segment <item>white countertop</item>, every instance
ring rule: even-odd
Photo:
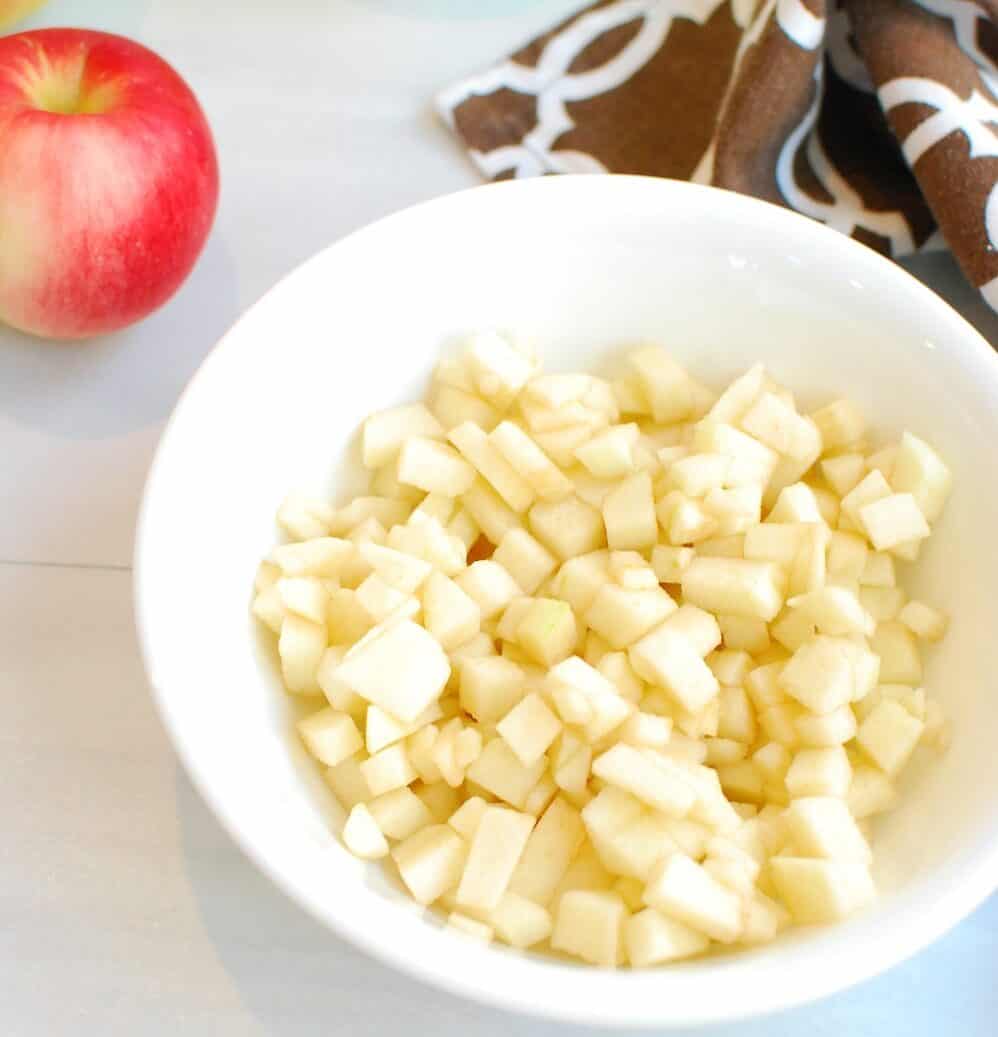
[[[181,293],[163,310],[133,330],[90,346],[48,346],[0,329],[0,748],[4,765],[0,801],[0,1033],[14,1037],[206,1035],[380,1035],[435,1032],[447,1037],[499,1037],[510,1029],[530,1035],[568,1029],[509,1017],[422,987],[352,950],[282,897],[231,844],[181,773],[151,706],[133,636],[130,595],[132,532],[144,475],[160,431],[183,385],[225,328],[280,276],[333,239],[389,211],[478,182],[474,171],[432,115],[428,102],[436,88],[488,62],[575,7],[577,0],[54,0],[26,26],[72,24],[121,32],[155,48],[184,74],[201,99],[216,134],[224,180],[219,217],[203,258]],[[974,1037],[993,1034],[998,1013],[998,897],[934,946],[887,975],[818,1005],[765,1021],[708,1031],[716,1037],[773,1037],[883,1034],[928,1037],[952,1029]],[[935,256],[910,264],[998,344],[998,321],[961,281],[948,257]]]

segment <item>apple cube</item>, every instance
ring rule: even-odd
[[[597,669],[617,690],[618,694],[629,702],[636,703],[640,700],[644,691],[644,684],[635,672],[625,652],[606,652],[597,664]]]
[[[865,864],[850,860],[775,856],[770,861],[769,872],[777,892],[798,924],[826,923],[841,920],[867,904],[875,894],[875,887]]]
[[[363,748],[364,743],[356,724],[351,716],[336,711],[330,708],[326,708],[299,720],[297,727],[300,735],[309,752],[321,762],[330,767],[337,765]]]
[[[865,434],[865,420],[856,405],[845,399],[839,399],[812,413],[811,417],[821,433],[824,452],[829,454],[841,451],[862,441]]]
[[[382,833],[389,838],[397,840],[407,839],[421,829],[432,823],[432,816],[423,801],[408,787],[401,787],[370,800],[367,805],[371,815]]]
[[[885,551],[929,536],[930,529],[913,495],[909,493],[900,493],[887,496],[859,508],[860,521],[876,550]]]
[[[847,795],[851,778],[851,766],[844,749],[840,746],[830,747],[801,749],[794,756],[785,778],[788,793],[793,799],[812,796],[829,796],[843,798]]]
[[[858,728],[856,742],[873,762],[890,777],[895,776],[909,759],[923,732],[924,722],[915,717],[899,703],[888,698],[879,702]]]
[[[627,648],[677,610],[675,603],[667,593],[659,588],[653,590],[633,591],[605,583],[599,590],[584,616],[585,623],[608,642],[612,649],[619,650]]]
[[[592,475],[600,479],[621,479],[635,470],[634,447],[641,435],[638,426],[632,423],[612,426],[594,437],[587,443],[576,449],[575,456]]]
[[[805,713],[796,718],[796,726],[801,744],[807,747],[826,747],[845,744],[856,735],[856,718],[852,709],[846,704],[829,713],[821,715]]]
[[[277,514],[277,522],[294,540],[305,541],[315,538],[327,537],[330,532],[327,509],[300,494],[292,493],[282,503]]]
[[[778,456],[773,450],[729,423],[705,421],[696,426],[692,445],[697,452],[718,453],[729,457],[731,461],[726,478],[727,485],[731,487],[744,486],[763,486],[767,484],[777,466]]]
[[[695,544],[713,536],[717,533],[719,525],[717,517],[707,510],[702,502],[692,500],[677,492],[660,499],[656,505],[656,515],[666,533],[669,544],[673,546]]]
[[[322,694],[316,678],[318,668],[327,646],[327,632],[325,626],[291,613],[283,620],[278,645],[278,649],[285,686],[290,693],[302,695],[317,695]]]
[[[509,891],[542,905],[548,904],[584,841],[585,831],[578,811],[559,796],[554,799],[541,816],[531,834],[509,885]]]
[[[448,438],[464,457],[492,487],[514,512],[521,513],[527,510],[536,496],[530,485],[509,463],[490,441],[488,435],[477,425],[472,422],[466,422],[448,431]]]
[[[363,464],[370,469],[379,468],[394,460],[405,442],[412,438],[443,439],[444,431],[439,422],[422,403],[397,407],[372,415],[363,423],[362,436]]]
[[[706,755],[705,762],[714,769],[744,760],[747,755],[748,747],[743,743],[726,738],[710,737],[705,740]]]
[[[620,740],[636,747],[660,749],[668,743],[671,737],[673,722],[671,718],[643,712],[634,712],[624,723],[620,730]]]
[[[768,628],[765,620],[723,614],[716,617],[716,621],[721,632],[724,644],[728,649],[744,651],[756,655],[766,650],[770,644]]]
[[[475,470],[452,448],[441,442],[423,437],[411,437],[402,444],[398,461],[398,479],[400,483],[414,486],[428,493],[439,493],[449,497],[456,497],[466,492],[474,482]]]
[[[487,743],[479,756],[467,769],[466,777],[497,797],[519,810],[523,809],[529,793],[540,779],[547,765],[547,758],[542,756],[537,762],[528,767],[523,765],[502,738],[496,737]]]
[[[572,481],[564,476],[548,455],[534,442],[520,426],[508,421],[502,421],[494,428],[489,438],[491,443],[505,459],[507,464],[522,475],[532,488],[534,493],[543,501],[558,501],[572,493]]]
[[[357,755],[346,759],[336,766],[328,768],[324,773],[325,779],[340,805],[348,811],[358,803],[365,803],[372,799],[372,794],[360,768],[361,761]]]
[[[465,643],[480,632],[481,612],[478,603],[472,598],[454,581],[440,572],[435,572],[426,582],[422,596],[425,627],[436,639],[445,651],[450,651]]]
[[[822,636],[808,642],[798,649],[781,673],[780,683],[785,692],[815,713],[829,713],[852,700],[855,685],[853,669],[848,655],[843,650],[841,643],[834,638]]]
[[[422,586],[432,571],[432,566],[426,561],[381,545],[370,543],[362,543],[357,548],[358,554],[385,583],[405,594],[413,594]]]
[[[404,721],[412,721],[439,697],[450,675],[450,663],[437,641],[426,630],[407,619],[394,624],[381,635],[363,645],[359,645],[347,655],[336,672],[336,677],[363,698]]]
[[[658,589],[659,582],[653,569],[639,552],[632,550],[618,550],[610,553],[610,573],[615,582],[623,588],[631,590],[639,590]]]
[[[442,781],[437,781],[436,783],[425,785],[420,789],[417,794],[438,824],[444,824],[458,807],[460,800],[458,791]]]
[[[389,849],[388,843],[367,806],[363,804],[356,804],[351,808],[343,829],[342,836],[347,849],[360,859],[373,860],[387,856]]]
[[[798,461],[807,461],[808,467],[820,455],[822,445],[820,432],[814,421],[800,416],[792,405],[771,392],[762,392],[740,419],[740,426],[744,431],[780,454]]]
[[[848,494],[867,473],[866,461],[861,453],[844,453],[821,460],[820,468],[825,480],[832,489],[840,498]]]
[[[492,561],[504,567],[525,594],[534,594],[540,585],[553,574],[559,562],[524,528],[510,530],[502,539],[492,557]]]
[[[592,717],[585,722],[584,733],[588,742],[597,742],[624,722],[634,709],[633,705],[621,697],[614,686],[593,667],[577,656],[573,656],[559,663],[550,670],[546,679],[546,685],[555,702],[559,702],[559,693],[567,689],[582,693],[588,701]]]
[[[462,498],[462,505],[481,530],[485,537],[493,544],[498,544],[509,531],[519,527],[520,523],[517,515],[482,478],[478,478]]]
[[[750,560],[774,562],[789,566],[793,564],[801,548],[804,537],[808,527],[801,523],[768,522],[756,525],[746,530],[744,542],[744,557]]]
[[[438,383],[430,393],[429,408],[445,429],[450,429],[466,421],[473,421],[484,429],[492,429],[500,419],[499,411],[489,403],[482,399],[472,390],[451,385]]]
[[[873,587],[861,586],[859,590],[859,599],[862,606],[879,625],[898,618],[906,602],[906,595],[902,588],[893,586],[887,587]]]
[[[940,515],[951,488],[952,474],[937,454],[927,443],[907,431],[902,437],[895,460],[891,482],[897,492],[912,494],[926,520],[931,523],[936,521]]]
[[[406,747],[409,759],[422,781],[427,784],[442,782],[442,776],[434,758],[434,748],[441,732],[437,725],[432,723],[424,726],[415,732],[408,738]]]
[[[519,349],[503,336],[493,332],[476,333],[471,339],[465,357],[467,368],[474,379],[476,387],[484,398],[495,401],[498,406],[505,407],[516,397],[536,371],[536,361],[526,352]]]
[[[688,497],[693,498],[704,497],[711,491],[725,486],[732,459],[724,454],[714,453],[694,453],[677,460],[669,467],[669,478],[672,486]]]
[[[837,797],[805,797],[793,800],[786,812],[787,831],[795,851],[802,856],[851,859],[869,866],[872,861],[872,852],[845,802]]]
[[[457,903],[463,906],[485,910],[491,910],[498,906],[525,847],[535,821],[532,816],[498,806],[488,806],[484,811],[472,839],[466,864],[456,895]]]
[[[636,798],[670,817],[683,817],[688,813],[696,799],[696,792],[692,785],[683,779],[681,770],[667,761],[655,761],[646,752],[624,743],[618,743],[593,761],[593,774],[605,781],[632,794]]]
[[[844,587],[825,587],[790,599],[787,604],[817,629],[820,633],[835,636],[855,634],[871,635],[875,629],[875,621],[863,608],[855,593]]]
[[[722,687],[719,694],[719,707],[718,736],[751,745],[756,739],[756,722],[753,708],[746,692],[741,686],[739,681],[737,686]]]
[[[402,879],[412,896],[421,904],[429,905],[454,888],[461,879],[468,853],[467,844],[455,831],[443,823],[426,827],[397,845],[391,853]]]
[[[567,469],[575,462],[575,450],[591,438],[599,421],[594,422],[591,414],[583,409],[583,418],[579,423],[544,432],[533,429],[533,433],[538,443],[557,465]]]
[[[720,883],[690,857],[684,854],[678,853],[664,859],[653,871],[645,890],[644,899],[649,906],[703,934],[722,943],[734,942],[741,930],[741,902],[738,896]]]
[[[411,618],[418,614],[420,606],[418,600],[389,585],[376,574],[371,572],[357,588],[355,594],[355,601],[375,623],[380,623],[389,617],[398,614],[401,609]]]
[[[868,552],[863,570],[860,574],[858,581],[861,587],[884,588],[892,588],[896,586],[896,572],[894,559],[889,553]]]
[[[410,784],[418,779],[418,775],[408,758],[405,746],[400,744],[393,744],[365,760],[360,765],[361,772],[373,796],[378,796]]]
[[[541,758],[561,731],[562,725],[558,718],[536,692],[531,692],[510,711],[497,726],[498,733],[506,742],[523,765],[529,767]]]
[[[687,638],[673,630],[665,623],[632,646],[629,655],[632,666],[642,678],[667,690],[684,709],[690,712],[699,712],[718,693],[719,685],[717,679]]]
[[[922,666],[917,642],[911,630],[900,622],[889,621],[879,623],[873,636],[870,640],[870,647],[880,658],[880,680],[884,683],[908,684],[913,686],[922,683]]]
[[[654,421],[661,424],[669,424],[686,419],[693,412],[693,398],[691,382],[685,370],[668,356],[665,351],[657,347],[646,347],[628,355],[628,365],[637,378],[642,398],[647,400]]]
[[[321,578],[336,577],[344,564],[355,552],[355,547],[348,540],[325,536],[300,542],[280,545],[273,550],[271,557],[283,575],[289,577],[316,577]]]
[[[605,545],[605,533],[602,515],[599,511],[573,494],[558,501],[540,501],[533,505],[528,514],[529,525],[535,536],[562,561],[597,550]]]
[[[948,627],[948,617],[943,613],[922,602],[913,600],[908,602],[901,610],[897,618],[905,626],[918,638],[932,642],[940,640],[945,634]]]
[[[885,811],[893,807],[896,797],[895,789],[890,780],[879,767],[859,763],[853,766],[852,778],[846,798],[846,804],[857,821]]]
[[[682,585],[684,598],[690,603],[713,612],[738,615],[770,621],[778,614],[783,602],[782,582],[778,567],[770,563],[724,558],[695,558],[683,574]]]
[[[693,560],[695,553],[693,548],[659,544],[654,547],[652,553],[652,565],[657,579],[662,583],[676,584],[680,583],[684,572]]]
[[[603,517],[606,528],[607,541],[611,549],[623,550],[650,548],[656,543],[658,527],[650,475],[646,472],[638,472],[622,482],[605,497],[603,504]]]
[[[578,615],[584,614],[592,603],[601,587],[609,581],[609,554],[605,551],[597,551],[564,561],[553,581],[553,588],[555,595],[568,603]]]
[[[541,905],[515,893],[507,891],[489,916],[497,936],[506,943],[515,948],[526,949],[548,938],[552,932],[553,924],[550,913]]]
[[[527,687],[527,679],[524,670],[517,664],[499,655],[464,660],[461,666],[459,697],[462,708],[481,722],[492,723],[499,721],[524,697]]]
[[[555,923],[550,939],[551,947],[573,955],[591,964],[612,968],[621,963],[623,951],[622,936],[627,909],[619,894],[607,891],[571,890],[563,894],[558,903]]]
[[[477,604],[483,621],[490,619],[506,608],[513,599],[522,596],[522,590],[503,566],[491,559],[483,559],[473,563],[457,576],[455,581],[460,589],[473,601]]]

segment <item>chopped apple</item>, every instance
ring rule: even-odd
[[[595,436],[588,442],[576,449],[575,456],[594,477],[601,479],[617,479],[625,477],[635,470],[634,448],[639,439],[640,433],[638,426],[632,423],[623,425],[614,425]]]
[[[405,442],[416,437],[435,439],[444,439],[444,430],[438,421],[422,403],[398,407],[372,415],[364,422],[362,434],[363,464],[370,469],[376,469],[394,460]]]
[[[652,759],[642,750],[622,743],[618,743],[593,761],[593,773],[603,780],[626,791],[651,807],[671,817],[683,817],[688,813],[696,799],[696,792],[692,785],[683,779],[681,769],[673,765],[667,769]]]
[[[331,708],[325,708],[300,720],[297,725],[300,736],[311,754],[324,764],[331,767],[335,766],[356,753],[365,746],[356,724],[350,715],[338,712]]]
[[[605,532],[601,512],[572,494],[559,501],[538,501],[530,510],[528,516],[529,525],[535,536],[562,561],[597,550],[605,545]]]
[[[911,600],[900,611],[897,618],[905,626],[918,638],[933,642],[940,640],[945,634],[948,627],[948,618],[945,614],[923,602]]]
[[[908,684],[914,686],[920,684],[922,679],[922,666],[917,642],[914,635],[908,627],[899,622],[889,621],[879,623],[874,634],[870,640],[870,647],[880,658],[880,680],[884,683]]]
[[[503,566],[512,577],[523,592],[528,595],[534,594],[540,585],[553,574],[558,565],[557,559],[525,529],[520,528],[509,531],[500,542],[492,557],[493,562]]]
[[[939,518],[951,487],[952,475],[937,453],[922,440],[906,431],[900,442],[890,482],[897,492],[912,494],[926,520],[931,523]]]
[[[367,860],[378,859],[388,855],[389,849],[388,843],[367,806],[363,804],[356,804],[351,809],[344,826],[342,835],[345,845],[357,857]]]
[[[478,602],[471,597],[454,581],[440,572],[434,572],[426,582],[422,595],[425,626],[445,650],[449,652],[468,641],[480,632],[481,612]]]
[[[496,723],[509,712],[526,694],[527,686],[526,674],[520,665],[500,656],[489,656],[464,660],[461,666],[459,695],[461,707],[481,722]]]
[[[629,656],[635,671],[644,679],[667,690],[684,709],[690,712],[698,712],[718,693],[719,685],[717,679],[687,638],[673,630],[665,623],[632,646]]]
[[[463,906],[490,911],[496,908],[506,890],[535,823],[533,816],[498,806],[488,806],[483,812],[472,839],[467,860],[456,895],[457,903]]]
[[[497,730],[524,766],[531,766],[544,755],[562,729],[562,723],[536,692],[531,692],[516,705],[497,725]]]
[[[908,493],[890,495],[861,507],[859,511],[860,520],[876,551],[885,551],[903,544],[929,537],[930,529],[913,495]]]
[[[851,860],[776,856],[770,860],[769,871],[779,896],[788,907],[795,921],[801,924],[825,923],[841,920],[867,904],[875,894],[874,884],[865,865]]]
[[[786,812],[788,834],[795,851],[803,856],[830,858],[844,858],[865,863],[868,867],[872,861],[872,852],[845,802],[838,797],[804,797],[793,800]]]
[[[776,617],[783,603],[782,583],[778,568],[771,563],[722,558],[696,558],[684,572],[682,582],[683,594],[687,601],[710,611],[770,621]]]
[[[384,835],[391,839],[403,840],[432,823],[432,816],[423,801],[408,787],[404,786],[370,800],[367,805],[371,815]]]
[[[630,368],[637,377],[643,399],[648,401],[652,416],[657,423],[666,424],[684,420],[693,412],[693,397],[690,379],[685,370],[668,356],[665,351],[657,347],[647,347],[629,354],[628,361]]]
[[[627,648],[677,610],[675,603],[667,593],[659,588],[653,590],[633,591],[609,584],[603,584],[583,618],[586,624],[606,640],[612,649],[619,650]]]
[[[644,894],[645,901],[649,906],[705,935],[722,943],[734,942],[741,930],[741,906],[739,897],[716,880],[689,856],[679,853],[664,859],[651,875]]]
[[[851,766],[844,749],[840,746],[833,747],[801,749],[794,756],[785,778],[787,789],[792,798],[811,796],[831,796],[843,798],[847,795],[851,778]]]
[[[491,559],[484,559],[473,563],[457,576],[456,582],[458,586],[479,608],[482,621],[489,620],[505,609],[513,599],[522,596],[522,590],[503,566]]]
[[[498,798],[521,811],[524,807],[528,794],[540,779],[547,765],[547,759],[543,756],[532,766],[525,768],[502,738],[495,737],[485,745],[480,755],[468,769],[466,773],[467,778],[479,785]]]
[[[651,548],[656,542],[658,529],[650,475],[646,472],[638,472],[621,482],[604,500],[602,509],[608,545],[613,550],[625,550]]]
[[[456,886],[460,880],[468,853],[467,844],[455,831],[443,823],[425,827],[395,847],[392,854],[402,879],[409,891],[418,902],[425,905],[431,904]]]
[[[327,631],[325,626],[294,614],[286,616],[281,626],[278,648],[285,686],[290,693],[302,695],[318,695],[322,692],[317,682],[317,671],[327,646]]]
[[[864,418],[856,406],[848,400],[839,399],[812,413],[811,417],[821,433],[824,452],[828,454],[839,452],[854,446],[863,440],[866,426]]]
[[[870,759],[890,777],[895,776],[908,760],[918,743],[925,724],[897,702],[887,699],[878,703],[859,727],[855,740]]]
[[[548,672],[546,684],[556,703],[560,703],[559,694],[565,689],[580,693],[587,699],[591,716],[584,724],[584,732],[588,741],[597,742],[623,723],[634,709],[633,705],[619,695],[616,688],[593,667],[576,655],[559,663]]]

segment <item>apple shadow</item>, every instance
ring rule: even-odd
[[[209,351],[238,316],[235,267],[226,244],[216,229],[192,273],[174,297],[152,315],[127,330],[85,342],[50,342],[0,326],[0,412],[17,422],[61,438],[80,440],[112,437],[158,423],[170,413],[180,393]]]
[[[243,1003],[265,1033],[283,1037],[327,1037],[331,1032],[368,1037],[400,1032],[437,1033],[444,1037],[504,1037],[514,1031],[519,1037],[636,1032],[589,1029],[521,1017],[457,998],[415,981],[374,960],[324,928],[284,896],[255,867],[224,832],[179,768],[176,795],[183,851],[193,893],[207,935]],[[996,895],[960,926],[925,951],[882,976],[816,1004],[748,1022],[673,1032],[678,1037],[791,1037],[804,1033],[895,1033],[901,1019],[907,1037],[934,1037],[957,1021],[967,1037],[986,1037],[998,1008],[998,991],[991,980],[998,955],[998,899]]]

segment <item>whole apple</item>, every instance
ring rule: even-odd
[[[60,339],[80,339],[119,329],[141,319],[171,297],[192,269],[212,225],[218,199],[218,167],[211,132],[196,98],[180,76],[156,54],[131,40],[106,33],[74,29],[44,29],[0,38],[0,320],[29,333]]]

